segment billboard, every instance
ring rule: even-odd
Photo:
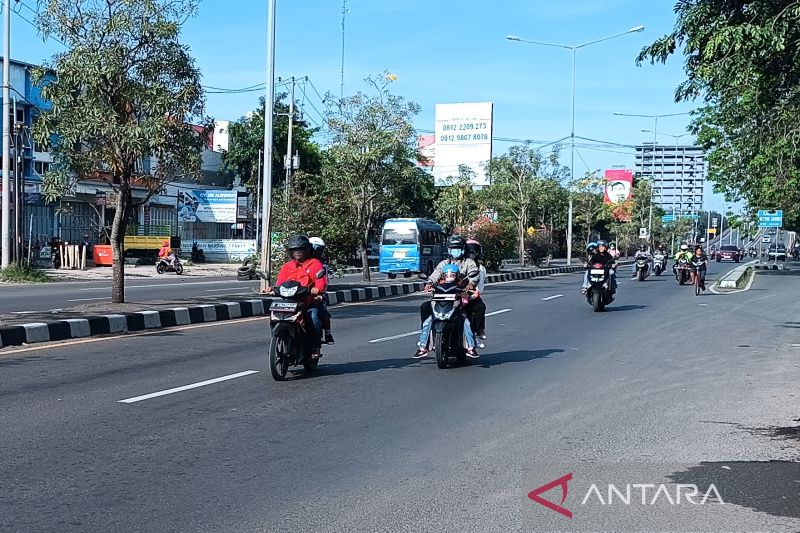
[[[177,196],[178,218],[179,222],[201,222],[224,223],[235,223],[237,218],[237,191],[221,190],[179,190]]]
[[[417,166],[426,167],[433,167],[435,164],[435,135],[421,135],[417,137],[417,146],[418,152],[423,161],[419,162]]]
[[[610,169],[605,171],[604,175],[606,183],[605,189],[604,200],[606,204],[614,204],[623,203],[632,197],[633,176],[633,171],[626,169]]]
[[[435,135],[436,157],[433,172],[436,185],[446,185],[449,177],[458,176],[458,165],[466,165],[476,174],[473,185],[484,186],[489,184],[485,166],[491,158],[493,125],[493,104],[489,102],[471,103],[436,104],[435,113]]]

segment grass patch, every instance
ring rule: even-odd
[[[737,282],[736,287],[738,289],[746,287],[749,282],[755,271],[753,267],[748,267],[745,271],[743,276],[741,276]]]
[[[51,281],[51,278],[44,272],[28,265],[20,265],[12,262],[7,268],[0,271],[0,281],[14,283],[42,283]]]

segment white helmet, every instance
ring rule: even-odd
[[[320,260],[324,260],[325,250],[325,242],[321,238],[317,237],[308,238],[312,248],[312,256]]]
[[[689,247],[687,246],[689,245],[683,244],[680,246],[680,250],[683,251],[688,251]]]

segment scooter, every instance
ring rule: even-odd
[[[690,272],[691,268],[687,260],[682,257],[678,262],[676,266],[676,280],[679,285],[683,285],[690,280]]]
[[[312,358],[311,335],[316,334],[313,325],[308,324],[306,314],[307,309],[303,301],[309,293],[309,288],[302,285],[298,281],[290,280],[273,289],[273,293],[282,299],[271,302],[270,309],[270,323],[272,334],[269,351],[269,360],[271,374],[274,380],[279,381],[285,380],[289,367],[302,365],[308,373],[317,369],[319,358]]]
[[[159,258],[156,264],[156,270],[158,274],[163,274],[167,272],[174,272],[180,276],[183,272],[183,268],[181,263],[178,257],[176,255],[173,259],[171,265],[167,258]]]
[[[666,257],[662,254],[656,254],[654,257],[653,266],[655,275],[659,277],[664,270],[665,268]]]
[[[463,290],[458,283],[444,283],[433,288],[432,303],[432,312],[431,337],[436,355],[437,368],[443,369],[447,367],[449,358],[454,357],[458,362],[462,363],[466,361],[466,353],[463,336],[464,326],[464,317],[461,311]]]
[[[611,272],[609,266],[597,263],[588,266],[589,281],[590,285],[586,293],[587,303],[592,306],[594,312],[600,312],[604,310],[605,306],[613,302],[614,298],[611,288]]]
[[[649,267],[647,258],[641,256],[635,259],[637,278],[640,282],[644,281],[649,274]]]

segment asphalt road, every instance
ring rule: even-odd
[[[99,280],[97,281],[65,282],[0,286],[0,314],[25,314],[43,311],[59,310],[83,304],[111,302],[111,281]],[[132,303],[216,296],[244,296],[257,294],[259,283],[237,281],[235,275],[225,277],[183,278],[172,273],[158,279],[146,278],[134,278],[126,280],[126,301]],[[361,274],[349,274],[332,280],[332,284],[339,286],[350,286],[360,284]],[[393,281],[379,274],[373,274],[373,284],[404,282],[403,277]]]
[[[270,378],[266,360],[267,326],[263,319],[205,325],[138,335],[0,353],[0,384],[0,530],[7,531],[444,532],[544,531],[535,514],[539,508],[524,496],[538,484],[528,480],[527,469],[546,465],[653,463],[675,476],[709,467],[709,462],[798,459],[798,441],[783,439],[798,416],[800,325],[799,276],[759,275],[751,291],[698,297],[666,276],[641,283],[622,278],[618,299],[603,313],[593,313],[579,293],[579,274],[489,286],[486,290],[488,345],[478,362],[439,371],[433,360],[413,361],[414,335],[400,336],[418,329],[419,295],[332,308],[337,345],[327,348],[316,375],[277,383]],[[744,476],[719,528],[707,520],[694,529],[741,531],[798,531],[800,504],[795,490],[781,506],[758,491],[770,484]],[[138,397],[224,377],[228,379],[135,401]],[[654,515],[637,525],[650,530]]]

